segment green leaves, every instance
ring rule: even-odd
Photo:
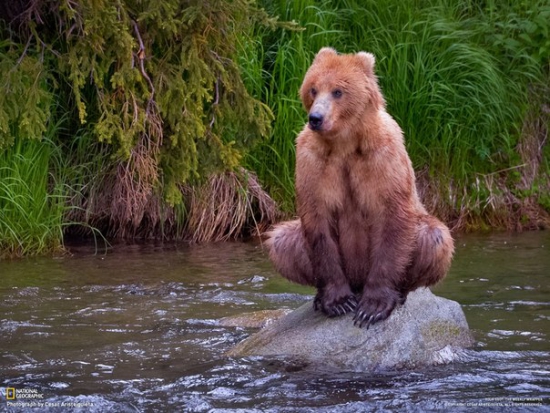
[[[30,55],[32,46],[28,43],[26,48],[13,44],[8,41],[0,42],[0,151],[4,148],[13,144],[15,135],[27,138],[40,139],[47,128],[50,115],[50,108],[54,93],[53,80],[38,57]]]

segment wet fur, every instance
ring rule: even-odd
[[[320,51],[306,75],[300,92],[306,111],[323,115],[323,125],[317,129],[307,125],[298,136],[296,146],[296,192],[299,219],[278,224],[267,234],[270,257],[276,268],[285,278],[298,283],[316,287],[315,308],[332,317],[354,311],[356,324],[369,326],[388,317],[398,303],[404,303],[409,292],[419,287],[435,284],[444,277],[449,268],[454,248],[452,238],[446,226],[427,212],[420,201],[416,190],[414,172],[405,148],[401,129],[388,113],[374,73],[374,56],[363,52],[352,55],[338,55],[331,49],[325,48]],[[341,91],[341,96],[335,93],[337,89]]]

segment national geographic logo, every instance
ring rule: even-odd
[[[27,388],[29,389],[8,387],[4,389],[0,387],[0,401],[4,395],[6,407],[24,408],[26,412],[31,408],[36,408],[40,409],[49,408],[80,408],[93,407],[95,403],[86,401],[85,402],[71,401],[49,401],[44,399],[44,394],[37,389]],[[2,404],[0,404],[0,409],[1,411]]]
[[[5,390],[5,399],[9,401],[12,400],[30,400],[43,399],[44,395],[36,389],[31,388],[27,388],[17,389],[13,387],[7,387]]]

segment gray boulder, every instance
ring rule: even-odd
[[[368,329],[354,327],[351,314],[336,318],[329,318],[313,310],[313,303],[308,303],[252,335],[230,350],[227,355],[232,357],[251,356],[285,356],[311,364],[317,364],[342,370],[359,371],[373,371],[423,367],[432,365],[443,364],[459,360],[465,348],[472,346],[474,342],[464,314],[458,302],[435,296],[428,288],[423,288],[410,293],[405,304],[397,308],[387,320],[376,324]]]

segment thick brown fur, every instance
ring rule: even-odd
[[[314,304],[315,308],[332,317],[354,311],[356,325],[369,325],[388,318],[397,304],[404,303],[409,292],[419,287],[433,285],[443,278],[449,269],[454,248],[452,238],[447,227],[426,211],[417,194],[413,168],[405,148],[401,129],[385,109],[385,103],[374,73],[375,56],[364,52],[339,56],[332,48],[322,48],[304,77],[300,93],[310,121],[296,139],[296,192],[299,219],[278,224],[267,234],[270,257],[276,268],[285,278],[298,283],[316,287],[318,291]]]

